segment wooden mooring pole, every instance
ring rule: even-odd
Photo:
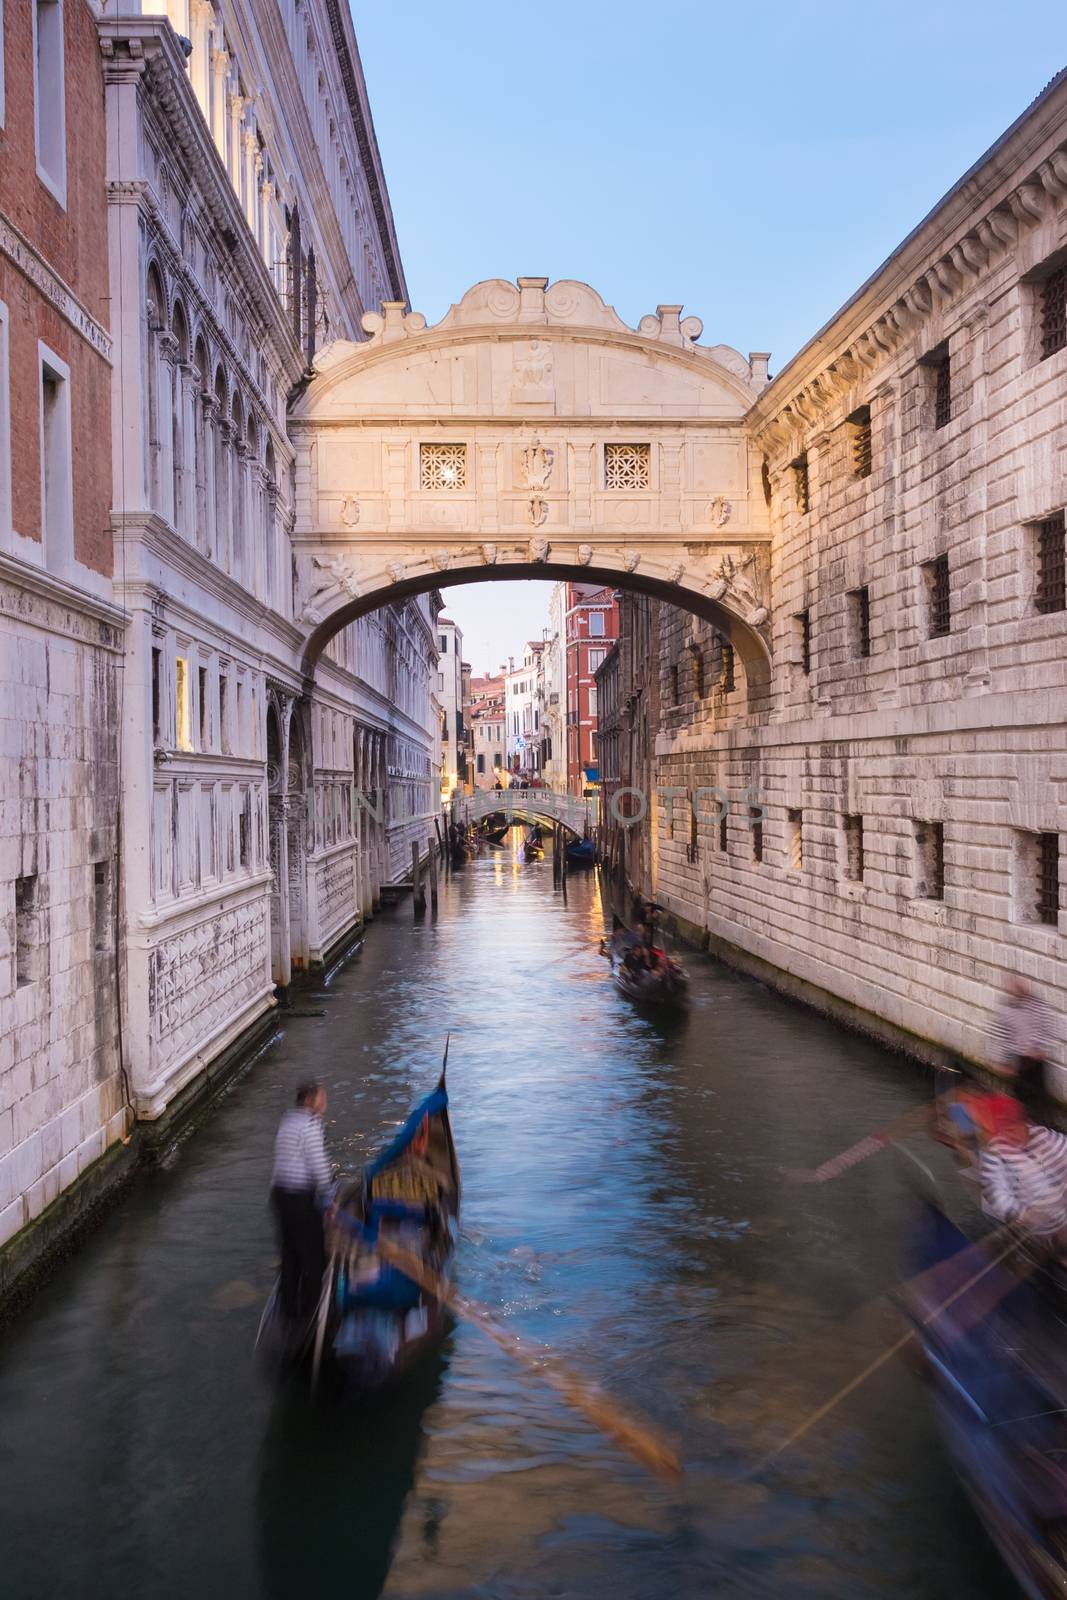
[[[413,913],[416,919],[425,914],[426,906],[425,892],[422,879],[419,845],[417,840],[412,842],[412,877]]]
[[[438,916],[438,885],[437,852],[435,840],[431,837],[428,842],[428,871],[430,886],[431,915],[434,919]]]

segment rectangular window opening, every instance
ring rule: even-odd
[[[1041,358],[1046,359],[1067,345],[1067,264],[1049,273],[1042,282],[1040,288],[1041,342]]]
[[[720,816],[718,828],[719,840],[719,851],[726,854],[728,850],[728,814],[726,806],[724,805]]]
[[[161,683],[162,667],[162,653],[160,648],[153,646],[151,654],[151,684],[153,741],[156,748],[162,745],[162,726],[161,722],[162,702],[162,687]]]
[[[465,443],[422,443],[420,447],[420,482],[422,490],[451,492],[465,488],[467,484],[467,453]]]
[[[208,675],[206,666],[199,666],[198,674],[199,747],[201,751],[208,750],[210,742],[209,731]]]
[[[244,794],[242,806],[238,820],[239,848],[239,862],[241,866],[247,868],[250,864],[251,806],[251,800],[250,793],[246,790]]]
[[[758,806],[749,806],[749,817],[752,839],[752,850],[754,862],[758,864],[763,862],[764,854],[763,808]]]
[[[178,656],[175,662],[176,675],[175,682],[176,691],[177,749],[184,751],[191,751],[193,747],[192,736],[190,693],[191,688],[188,662],[186,658]]]
[[[63,12],[62,0],[34,0],[34,98],[36,154],[38,174],[61,205],[65,204],[66,176],[66,125],[65,110]]]
[[[845,845],[846,846],[845,875],[850,881],[863,882],[865,866],[863,817],[857,814],[845,814],[844,819]]]
[[[805,452],[792,462],[795,504],[798,515],[807,515],[810,510],[810,484],[808,458]]]
[[[1037,920],[1042,924],[1055,926],[1058,922],[1059,910],[1059,834],[1055,832],[1044,832],[1037,835],[1037,897],[1036,902]]]
[[[703,654],[699,648],[695,646],[690,647],[693,669],[694,694],[699,700],[705,696],[705,676]]]
[[[18,877],[15,881],[15,909],[16,937],[15,941],[16,987],[22,987],[35,981],[38,974],[39,931],[37,901],[37,874]]]
[[[863,586],[848,593],[852,650],[855,657],[868,658],[871,654],[871,607],[869,587]]]
[[[856,409],[847,419],[853,475],[857,478],[865,478],[871,474],[873,459],[873,447],[871,409],[868,404]]]
[[[944,824],[940,821],[921,821],[915,823],[916,863],[917,869],[916,893],[919,897],[943,901],[945,886],[944,857]]]
[[[722,691],[728,693],[734,691],[736,685],[735,668],[735,655],[734,648],[729,641],[723,640],[722,645],[722,658],[721,687]]]
[[[794,623],[796,628],[800,653],[800,662],[802,670],[805,675],[810,675],[812,667],[812,631],[810,610],[806,609],[794,615]]]
[[[219,682],[219,725],[220,743],[222,751],[227,754],[231,753],[228,710],[228,676],[224,673],[220,673]]]
[[[1067,571],[1065,567],[1065,513],[1061,511],[1035,525],[1037,583],[1035,595],[1036,608],[1040,613],[1049,614],[1067,609]]]
[[[951,421],[952,407],[951,359],[947,345],[942,345],[925,360],[929,371],[933,412],[933,426],[936,431],[943,428]]]
[[[802,872],[804,868],[803,829],[803,810],[796,808],[789,808],[787,812],[789,857],[789,869],[794,872]]]
[[[607,443],[604,448],[605,486],[608,490],[646,489],[650,486],[651,445],[647,443]]]
[[[951,630],[951,599],[949,561],[946,553],[922,565],[922,569],[926,588],[927,602],[927,634],[932,638],[947,636]]]
[[[96,952],[104,952],[112,949],[114,917],[111,890],[112,875],[110,862],[105,860],[94,863],[94,948]]]
[[[41,396],[41,524],[42,542],[48,564],[54,568],[73,552],[73,496],[69,393],[65,376],[46,360],[42,360],[40,374]]]

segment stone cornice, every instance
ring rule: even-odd
[[[875,273],[768,386],[751,409],[748,420],[757,444],[774,460],[793,449],[812,428],[829,424],[845,398],[861,387],[869,393],[879,370],[932,315],[941,315],[1012,254],[1021,238],[1060,211],[1067,196],[1067,72],[1059,74],[1035,102],[938,204]]]
[[[10,219],[0,212],[0,251],[49,301],[58,312],[105,361],[111,361],[112,343],[110,334],[88,311],[69,286],[38,250],[21,232]]]
[[[132,74],[142,75],[150,93],[150,105],[163,124],[169,146],[180,154],[188,167],[215,230],[232,255],[242,298],[252,302],[283,361],[291,383],[296,384],[304,372],[304,359],[208,129],[184,67],[184,60],[173,30],[166,18],[149,16],[119,18],[98,24],[106,84]]]
[[[12,555],[0,551],[0,615],[116,653],[122,653],[127,617],[121,608]],[[86,622],[95,625],[92,636],[85,626]]]

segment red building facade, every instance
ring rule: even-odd
[[[565,620],[564,674],[567,714],[567,791],[577,796],[599,780],[597,733],[597,690],[594,676],[619,634],[619,611],[614,589],[577,583],[567,585]]]

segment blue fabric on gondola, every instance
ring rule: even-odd
[[[376,1280],[348,1289],[345,1299],[346,1308],[369,1307],[394,1310],[409,1310],[420,1302],[420,1289],[401,1272],[384,1263]]]
[[[426,1217],[427,1207],[424,1203],[385,1199],[375,1199],[370,1203],[371,1221],[383,1219],[422,1222]]]
[[[425,1117],[432,1116],[445,1109],[448,1104],[447,1090],[437,1088],[415,1107],[391,1143],[374,1158],[365,1169],[366,1180],[371,1180],[396,1160],[405,1150],[417,1133]]]

